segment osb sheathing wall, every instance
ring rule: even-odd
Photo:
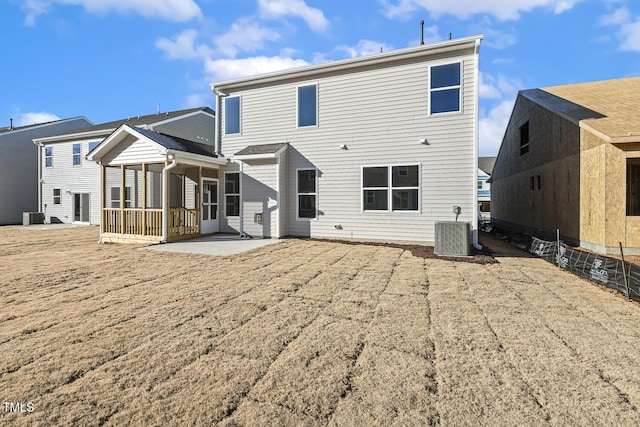
[[[544,232],[555,235],[555,229],[560,229],[561,235],[574,240],[579,240],[580,221],[580,161],[580,132],[578,126],[519,95],[511,117],[492,177],[492,217],[498,223],[507,224],[528,232]],[[520,155],[520,127],[529,120],[529,152]],[[541,177],[541,189],[530,190],[530,177]]]
[[[640,158],[640,143],[629,143],[612,147],[612,152],[615,148],[615,158],[625,166],[617,167],[623,171],[622,178],[622,185],[617,184],[618,192],[623,193],[618,197],[622,197],[623,205],[626,208],[626,173],[624,173],[627,158]],[[640,253],[640,217],[636,216],[626,216],[626,209],[623,212],[625,221],[623,246],[627,248],[637,248],[636,253]],[[614,245],[619,244],[615,241]]]
[[[606,142],[586,130],[581,130],[581,140],[580,197],[580,240],[601,246],[605,245],[606,226],[605,222],[606,190]]]

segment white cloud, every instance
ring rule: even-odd
[[[358,44],[352,47],[350,46],[342,45],[336,48],[337,50],[346,52],[348,56],[352,58],[371,54],[380,53],[381,49],[385,52],[393,49],[393,46],[389,45],[385,43],[371,40],[359,40]]]
[[[511,114],[518,90],[523,87],[523,83],[516,79],[512,79],[500,74],[496,76],[485,73],[480,73],[480,81],[479,94],[481,99],[485,100],[484,104],[489,106],[488,110],[480,112],[479,125],[479,155],[496,155],[500,146]]]
[[[600,20],[600,24],[606,26],[614,26],[618,28],[617,37],[619,39],[620,43],[619,49],[625,51],[633,51],[640,52],[640,17],[632,18],[631,14],[627,8],[623,6],[612,13],[604,16]]]
[[[27,0],[22,7],[26,14],[25,19],[25,25],[35,25],[36,19],[39,15],[46,13],[53,4],[83,6],[88,13],[97,14],[104,14],[113,11],[121,13],[133,12],[146,17],[158,17],[170,21],[183,22],[192,19],[202,17],[202,13],[199,7],[194,0],[79,0]]]
[[[18,112],[15,121],[14,126],[21,126],[45,123],[60,120],[60,117],[54,114],[46,112],[25,112],[27,113]]]
[[[264,41],[275,41],[281,38],[279,33],[272,29],[262,27],[257,23],[249,18],[241,18],[233,24],[227,32],[215,38],[214,42],[219,52],[228,57],[235,57],[240,51],[249,52],[254,52],[264,47]]]
[[[629,22],[631,18],[629,10],[625,7],[621,7],[612,13],[608,15],[603,16],[599,21],[601,25],[620,25]]]
[[[521,13],[530,11],[538,7],[545,7],[558,14],[570,9],[575,5],[583,0],[485,0],[481,1],[475,0],[450,0],[446,1],[438,0],[380,0],[385,14],[389,18],[407,18],[418,9],[425,9],[429,11],[432,17],[436,19],[444,15],[451,15],[462,19],[466,19],[477,14],[487,14],[502,20],[513,20],[518,19]]]
[[[486,29],[482,32],[485,36],[483,43],[492,48],[497,49],[505,49],[516,44],[517,41],[514,35],[503,32],[490,29]]]
[[[206,93],[198,93],[190,94],[187,98],[185,102],[185,108],[193,108],[206,106],[213,102],[213,95],[210,91]]]
[[[207,74],[212,82],[239,78],[264,73],[272,72],[309,65],[309,63],[303,60],[277,56],[275,57],[258,56],[239,59],[210,59],[205,61],[205,70]]]
[[[195,41],[198,35],[197,31],[192,29],[187,29],[175,36],[172,40],[164,38],[158,39],[155,43],[156,48],[163,51],[169,59],[192,59],[205,57],[211,53],[211,49],[205,45],[196,46]]]
[[[308,6],[303,0],[259,0],[260,17],[268,19],[277,19],[288,16],[296,16],[302,18],[313,31],[325,31],[329,26],[329,22],[325,17],[323,12],[319,9]]]

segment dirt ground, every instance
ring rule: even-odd
[[[513,426],[517,425],[640,426],[640,308],[544,262],[493,244],[498,262],[487,265],[417,257],[400,248],[294,240],[228,257],[168,253],[140,250],[128,245],[97,245],[98,233],[94,227],[42,231],[0,226],[0,418],[0,425],[145,426],[203,425],[242,426],[363,426],[376,425]]]

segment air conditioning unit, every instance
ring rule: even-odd
[[[443,221],[435,223],[435,255],[458,256],[470,256],[470,224],[467,222]]]
[[[44,224],[44,213],[40,212],[23,212],[23,226],[26,226],[34,224]]]

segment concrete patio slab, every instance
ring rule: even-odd
[[[167,252],[188,253],[223,256],[236,255],[256,248],[279,243],[285,241],[282,239],[269,239],[241,238],[236,235],[218,235],[205,236],[183,241],[147,246],[139,249]]]

